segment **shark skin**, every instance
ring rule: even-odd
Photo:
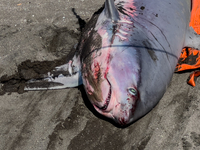
[[[191,0],[167,0],[163,1],[157,0],[152,1],[146,0],[106,0],[104,8],[95,13],[84,29],[75,53],[74,57],[69,60],[65,67],[56,67],[63,68],[62,72],[69,72],[68,75],[62,75],[54,77],[56,70],[47,77],[42,80],[34,80],[27,83],[26,90],[49,89],[57,89],[77,86],[83,83],[85,90],[90,101],[98,112],[103,115],[114,120],[121,126],[126,126],[134,122],[149,112],[157,104],[164,94],[170,82],[183,47],[189,46],[200,50],[200,38],[189,25],[191,9]],[[59,83],[59,85],[54,84],[51,88],[45,87],[46,88],[29,86],[29,83],[33,84],[36,82],[44,82],[42,81]],[[64,80],[57,80],[60,76]],[[71,80],[69,85],[69,80]]]
[[[190,1],[154,1],[150,2],[146,0],[138,1],[134,0],[119,1],[114,1],[114,5],[118,12],[118,17],[109,16],[108,10],[105,8],[99,16],[94,28],[92,29],[91,33],[93,33],[93,41],[101,41],[100,49],[95,46],[87,49],[82,49],[82,72],[83,82],[89,99],[99,113],[113,119],[122,126],[125,126],[137,120],[147,113],[159,102],[166,90],[171,79],[179,57],[182,49],[186,44],[188,32],[190,33],[189,29],[190,11]]]

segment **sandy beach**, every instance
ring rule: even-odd
[[[79,0],[75,1],[69,0],[60,0],[56,1],[50,0],[44,1],[38,0],[34,1],[18,0],[14,1],[10,0],[1,0],[0,6],[0,77],[5,83],[0,83],[0,87],[8,82],[7,91],[0,90],[0,150],[102,150],[189,150],[200,149],[200,83],[197,79],[196,87],[189,86],[186,81],[190,73],[178,74],[174,74],[173,78],[164,96],[156,107],[152,111],[136,122],[126,128],[121,128],[117,127],[96,113],[88,101],[82,86],[75,88],[70,88],[61,90],[35,91],[22,92],[21,85],[12,87],[15,83],[20,81],[22,75],[26,78],[34,77],[34,72],[42,72],[61,63],[57,60],[65,61],[65,58],[69,52],[78,42],[80,35],[79,23],[71,8],[74,8],[76,13],[87,22],[94,12],[98,10],[103,4],[105,0]]]

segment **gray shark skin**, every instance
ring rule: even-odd
[[[100,13],[94,14],[82,33],[82,36],[76,50],[74,57],[66,64],[56,67],[53,71],[48,73],[42,80],[32,80],[27,83],[25,90],[58,89],[77,86],[83,83],[85,89],[88,97],[96,110],[101,114],[114,120],[123,127],[132,123],[146,114],[157,104],[164,94],[169,84],[183,47],[192,47],[200,50],[200,38],[189,25],[191,4],[191,0],[155,0],[151,1],[147,0],[106,0],[104,8]],[[43,86],[42,82],[49,83],[55,83]]]

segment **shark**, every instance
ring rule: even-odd
[[[81,37],[75,51],[71,57],[67,60],[65,64],[58,66],[39,79],[32,79],[26,83],[25,90],[38,90],[59,89],[76,87],[82,84],[91,103],[97,112],[113,120],[121,126],[127,126],[139,119],[153,109],[163,96],[170,82],[183,47],[192,47],[196,49],[200,49],[200,36],[195,32],[193,28],[189,26],[192,4],[192,0],[167,0],[163,1],[159,0],[106,0],[103,8],[94,14],[83,29]]]

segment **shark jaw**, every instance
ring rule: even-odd
[[[127,88],[120,87],[112,85],[114,79],[110,78],[111,82],[112,80],[111,84],[107,78],[105,79],[103,83],[101,87],[103,90],[102,96],[104,93],[103,100],[99,102],[93,100],[92,103],[97,112],[107,117],[112,119],[118,124],[121,126],[125,126],[131,123],[133,119],[134,113],[136,106],[136,102],[138,101],[139,97],[139,93],[136,87],[132,86]]]
[[[102,114],[102,115],[112,119],[118,124],[121,126],[125,126],[131,123],[132,121],[132,117],[134,116],[134,112],[136,107],[136,103],[139,98],[139,93],[135,93],[138,95],[133,95],[128,92],[130,90],[127,90],[127,96],[125,99],[125,101],[116,98],[115,92],[112,92],[112,91],[111,87],[110,90],[108,93],[107,98],[105,101],[103,106],[101,108],[99,105],[95,104],[93,104],[94,107],[98,113]]]

